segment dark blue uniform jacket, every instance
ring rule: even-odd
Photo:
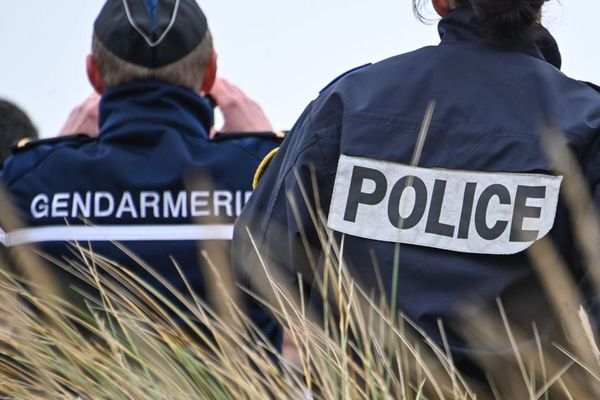
[[[240,136],[236,138],[209,140],[207,135],[212,123],[212,109],[206,100],[190,90],[157,81],[142,81],[109,89],[102,97],[100,108],[100,134],[96,140],[82,136],[45,140],[15,150],[16,154],[5,163],[1,176],[30,228],[16,232],[3,232],[3,244],[39,243],[45,252],[58,259],[75,257],[67,250],[65,241],[79,241],[85,248],[90,240],[93,250],[141,274],[142,269],[110,241],[118,241],[167,278],[177,288],[185,292],[185,287],[173,263],[173,259],[181,266],[194,289],[200,296],[204,296],[206,283],[203,277],[203,261],[198,259],[198,242],[222,249],[227,261],[234,222],[251,194],[253,176],[260,161],[280,142],[276,137]]]
[[[559,70],[560,56],[551,36],[535,45],[519,44],[497,48],[487,44],[471,10],[459,9],[440,22],[441,43],[354,70],[331,84],[307,108],[289,134],[236,225],[234,237],[234,262],[238,268],[261,268],[248,260],[254,252],[246,230],[251,232],[264,259],[288,272],[291,281],[300,272],[309,285],[323,255],[309,209],[320,208],[339,241],[344,234],[344,257],[354,278],[369,292],[379,287],[374,267],[375,258],[388,300],[391,296],[396,243],[400,243],[398,276],[397,307],[441,344],[437,320],[441,318],[449,332],[449,342],[458,365],[466,352],[453,324],[465,304],[473,300],[495,308],[496,297],[502,299],[511,318],[528,322],[544,317],[550,309],[525,250],[549,232],[565,259],[572,264],[575,280],[581,279],[577,253],[562,200],[557,203],[559,179],[554,174],[541,145],[540,132],[544,126],[560,127],[579,160],[596,202],[600,205],[600,96],[589,86],[569,78]],[[410,167],[428,105],[435,100],[436,106],[417,168]]]

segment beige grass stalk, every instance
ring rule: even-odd
[[[305,231],[300,233],[305,250],[318,250],[323,260],[309,259],[315,290],[325,301],[324,310],[312,310],[305,298],[302,282],[290,286],[282,271],[255,246],[260,262],[247,291],[264,305],[288,331],[299,352],[299,366],[280,357],[244,313],[226,257],[210,248],[203,248],[214,290],[210,297],[220,301],[205,301],[194,292],[175,259],[172,266],[185,281],[186,292],[179,292],[165,278],[121,244],[116,246],[159,283],[157,287],[132,274],[126,267],[94,253],[90,247],[74,246],[72,260],[53,260],[58,268],[68,270],[84,284],[93,286],[96,293],[79,292],[87,307],[79,309],[51,289],[51,272],[43,276],[16,276],[10,266],[38,268],[30,249],[24,248],[0,252],[0,313],[6,316],[6,325],[0,331],[0,398],[29,399],[276,399],[355,400],[378,399],[426,400],[433,399],[485,399],[469,381],[456,370],[445,334],[445,326],[440,325],[442,344],[428,338],[416,324],[394,311],[386,297],[354,280],[344,259],[344,246],[326,226],[326,217],[318,202],[318,188],[314,179],[310,187],[300,187],[305,204],[289,203],[296,218],[307,204],[317,204],[306,210],[317,232],[318,249],[312,249]],[[498,354],[479,360],[492,382],[495,399],[596,399],[600,355],[591,318],[583,310],[576,286],[569,280],[568,267],[555,256],[547,241],[541,241],[531,252],[555,308],[567,313],[567,333],[576,339],[571,343],[545,343],[536,326],[531,327],[535,340],[531,348],[521,344],[530,335],[514,327],[500,304],[498,312],[480,312],[475,320],[464,320],[464,334],[475,348],[485,348]],[[597,243],[584,243],[591,273],[597,277]],[[590,218],[584,232],[593,232],[592,219],[586,207],[576,212],[579,221]],[[0,207],[0,223],[15,216],[6,208]],[[579,194],[570,184],[567,189],[572,202]],[[375,276],[382,294],[384,285],[381,276]],[[377,260],[373,254],[371,267],[377,271]],[[200,326],[210,329],[210,336]]]

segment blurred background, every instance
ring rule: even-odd
[[[321,88],[346,70],[424,46],[438,44],[436,25],[423,25],[412,15],[411,0],[201,0],[200,4],[208,17],[219,55],[221,75],[239,86],[263,106],[277,128],[289,129],[308,102],[316,96]],[[17,103],[29,113],[43,136],[55,136],[71,109],[91,93],[85,72],[85,57],[89,51],[93,22],[104,0],[0,0],[0,95]],[[600,54],[598,50],[600,3],[596,0],[552,0],[546,8],[545,24],[559,41],[563,56],[563,71],[574,78],[600,83]]]

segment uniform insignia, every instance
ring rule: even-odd
[[[277,153],[279,149],[279,147],[274,149],[260,162],[259,167],[258,167],[254,177],[253,184],[253,189],[256,190],[261,179],[264,174],[270,163]]]
[[[30,138],[22,138],[24,139],[20,139],[15,145],[15,146],[17,149],[21,149],[27,146],[27,144],[31,142],[34,139]]]
[[[466,253],[504,255],[520,253],[548,234],[554,225],[562,177],[537,174],[481,172],[421,168],[390,162],[342,155],[340,159],[328,221],[329,227],[339,232],[367,239],[429,247]]]
[[[40,145],[48,144],[52,145],[60,143],[71,142],[88,142],[96,139],[84,134],[75,134],[73,135],[61,136],[43,139],[24,138],[20,140],[12,146],[11,150],[13,154],[17,154],[34,148]]]

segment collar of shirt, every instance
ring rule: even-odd
[[[184,134],[196,135],[207,140],[209,131],[213,123],[213,109],[207,100],[190,89],[155,80],[142,80],[107,89],[101,98],[99,119],[100,129],[99,140],[103,141],[131,130],[132,124],[143,125],[149,124],[173,128]]]
[[[441,44],[461,42],[478,42],[485,43],[483,36],[483,26],[478,22],[474,12],[471,7],[462,7],[453,11],[446,17],[441,20],[438,27],[439,34],[442,40]],[[543,26],[539,25],[534,42],[517,41],[511,42],[506,41],[494,46],[502,50],[522,52],[546,61],[560,70],[562,60],[558,44],[551,34]]]

